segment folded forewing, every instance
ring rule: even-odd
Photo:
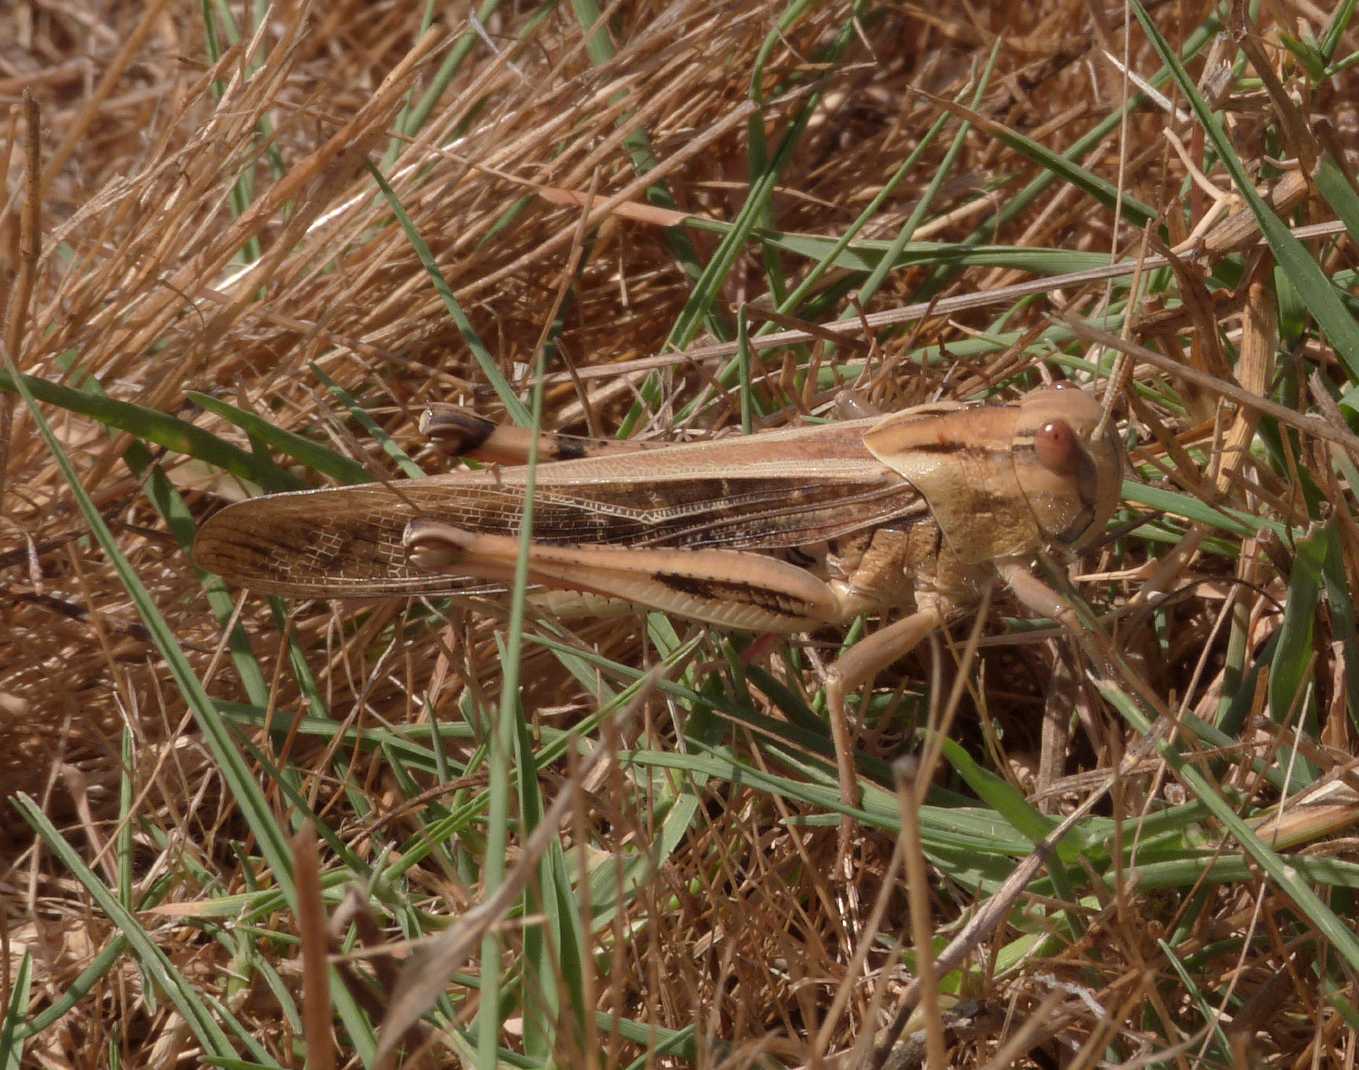
[[[861,445],[865,421],[677,447],[624,456],[559,462],[539,466],[534,501],[534,539],[544,544],[769,550],[814,544],[880,524],[924,516],[924,504],[909,483],[874,459]],[[513,468],[456,473],[417,480],[278,495],[230,506],[209,519],[200,531],[194,554],[201,565],[253,590],[290,596],[333,597],[455,593],[468,587],[467,575],[434,573],[411,566],[402,538],[408,521],[423,518],[481,534],[517,534],[523,509],[526,470]]]

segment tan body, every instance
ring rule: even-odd
[[[844,689],[867,678],[971,601],[998,574],[1034,609],[1051,613],[1054,596],[1027,571],[1044,548],[1078,549],[1103,530],[1117,503],[1121,478],[1118,446],[1095,401],[1078,389],[1044,388],[1006,405],[940,403],[882,417],[708,442],[643,449],[544,435],[536,476],[529,578],[534,585],[621,600],[734,629],[794,633],[849,621],[860,613],[904,609],[911,614],[852,649],[829,681],[842,784],[851,773],[842,707]],[[294,597],[361,598],[468,593],[510,580],[515,570],[527,468],[515,467],[461,472],[402,482],[273,495],[229,506],[202,525],[194,549],[199,565],[258,592]],[[423,426],[470,456],[506,457],[523,449],[512,433],[455,409],[427,412]]]

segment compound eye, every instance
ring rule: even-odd
[[[1069,475],[1078,469],[1080,458],[1080,447],[1075,434],[1069,424],[1062,420],[1052,420],[1042,426],[1035,434],[1034,445],[1037,458],[1043,467],[1056,474]]]

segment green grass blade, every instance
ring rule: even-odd
[[[307,367],[347,409],[352,417],[380,446],[408,478],[422,478],[426,474],[400,446],[397,442],[380,427],[352,395],[337,383],[312,361]]]
[[[486,858],[482,881],[484,894],[491,897],[505,880],[510,818],[511,769],[514,761],[516,737],[522,716],[518,678],[521,670],[530,553],[533,540],[533,511],[537,472],[539,435],[530,437],[520,521],[518,554],[511,589],[511,608],[503,660],[502,686],[493,729],[489,760]],[[499,996],[502,955],[501,935],[493,925],[483,938],[481,948],[481,1001],[478,1017],[477,1064],[485,1070],[495,1070],[503,1022]],[[529,427],[537,430],[541,425],[544,390],[543,371],[544,358],[541,350],[537,358]]]
[[[501,371],[494,357],[487,348],[461,307],[438,266],[431,251],[384,176],[369,163],[368,170],[382,192],[445,307],[481,370],[515,424],[521,427],[534,427],[531,413],[519,399]]]
[[[155,645],[191,709],[215,759],[244,813],[277,879],[291,896],[291,857],[286,840],[220,717],[180,648],[177,639],[121,551],[56,438],[23,379],[18,381],[19,390],[50,452],[62,472],[81,511],[97,541],[113,563]]]
[[[1074,162],[1069,155],[1059,153],[1005,125],[989,120],[986,116],[941,98],[929,97],[936,103],[971,123],[1034,162],[1043,169],[1083,192],[1110,211],[1120,208],[1130,222],[1139,227],[1154,223],[1159,215],[1154,209],[1115,185]]]
[[[1162,62],[1170,71],[1190,104],[1222,163],[1230,174],[1237,192],[1247,203],[1278,262],[1354,378],[1359,378],[1359,325],[1345,307],[1333,284],[1304,244],[1296,238],[1257,192],[1230,139],[1198,90],[1195,83],[1171,49],[1140,2],[1131,0],[1131,8]]]
[[[91,960],[75,979],[58,995],[51,999],[43,1009],[19,1026],[17,1034],[19,1038],[40,1034],[58,1022],[106,982],[107,975],[122,958],[128,947],[128,939],[122,935],[115,935]]]
[[[237,426],[262,443],[293,458],[307,467],[347,484],[358,484],[372,482],[374,477],[360,464],[302,436],[279,427],[260,417],[209,395],[189,390],[185,395],[206,410]]]
[[[1251,828],[1221,796],[1213,784],[1176,746],[1162,738],[1134,701],[1121,688],[1109,681],[1101,681],[1098,685],[1101,693],[1142,735],[1155,736],[1156,750],[1182,781],[1224,827],[1228,833],[1322,935],[1351,970],[1359,969],[1359,939],[1345,921],[1336,915],[1305,880],[1292,860],[1286,861],[1261,841]]]
[[[1283,749],[1291,752],[1295,732],[1299,731],[1312,740],[1316,739],[1314,683],[1312,678],[1315,623],[1327,546],[1324,530],[1318,529],[1297,542],[1282,622],[1270,668],[1268,695],[1270,715],[1276,724],[1288,726]],[[1283,790],[1287,795],[1314,782],[1319,770],[1301,754],[1291,757],[1281,754],[1281,762],[1291,769],[1291,779]]]
[[[63,866],[80,882],[100,909],[128,941],[142,969],[176,1008],[206,1054],[215,1057],[233,1057],[237,1054],[229,1039],[199,995],[194,985],[184,978],[131,912],[120,903],[116,894],[106,886],[47,818],[35,801],[22,792],[13,798],[14,805]]]
[[[32,960],[30,952],[25,948],[17,968],[9,978],[9,999],[0,1028],[0,1070],[21,1070],[23,1063],[23,1039],[20,1035],[20,1027],[26,1020],[32,985]]]
[[[11,363],[11,377],[94,536],[112,564],[203,735],[204,741],[258,844],[273,877],[290,902],[294,902],[290,849],[285,835],[234,742],[225,721],[218,714],[179,645],[175,635],[122,552],[57,439],[23,378],[13,374]],[[372,1052],[372,1046],[364,1043],[365,1019],[342,983],[335,988],[334,998],[357,1049],[367,1058]]]
[[[109,427],[128,432],[144,440],[196,459],[271,490],[301,489],[301,482],[269,463],[192,424],[156,410],[110,399],[97,393],[74,389],[24,374],[21,384],[30,396],[68,411],[88,416]],[[14,375],[0,368],[0,390],[19,392]]]

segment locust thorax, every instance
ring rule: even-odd
[[[1054,545],[1076,551],[1102,533],[1118,504],[1121,486],[1121,450],[1111,424],[1100,430],[1101,408],[1095,399],[1072,384],[1035,389],[1022,400],[1014,431],[1011,454],[1016,480],[1042,532]]]

